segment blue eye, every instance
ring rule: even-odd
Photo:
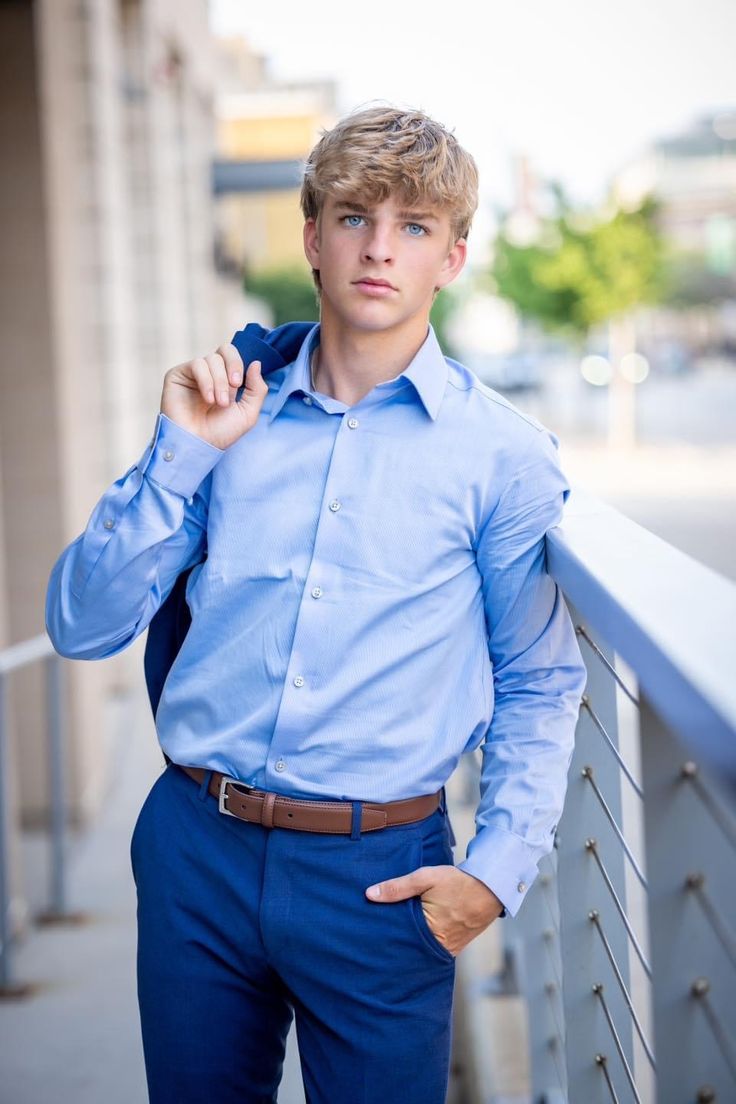
[[[358,223],[362,220],[363,216],[355,215],[347,215],[349,216],[344,216],[343,221],[349,226],[353,227],[357,227]],[[357,222],[350,220],[358,220]]]
[[[425,227],[419,224],[411,223],[407,225],[410,232],[410,236],[423,236],[427,232]],[[417,230],[421,232],[418,234],[412,233],[413,230]]]

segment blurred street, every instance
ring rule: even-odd
[[[521,409],[535,416],[559,435],[562,467],[571,482],[599,496],[640,524],[729,579],[736,580],[736,365],[722,362],[702,366],[683,376],[651,376],[636,388],[636,446],[628,451],[610,448],[606,442],[608,389],[588,386],[568,363],[550,371],[539,391],[510,393],[508,397]]]

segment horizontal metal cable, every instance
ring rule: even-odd
[[[696,793],[721,829],[731,845],[736,848],[736,820],[733,816],[715,797],[712,791],[706,788],[700,776],[698,764],[692,761],[686,761],[681,768],[681,778],[689,782]]]
[[[559,922],[553,910],[548,888],[552,880],[551,876],[547,875],[541,875],[539,880],[543,890],[542,894],[553,927],[555,931],[559,931]]]
[[[633,1005],[631,997],[627,989],[606,935],[600,923],[600,915],[598,910],[592,909],[588,916],[594,924],[598,932],[620,988],[624,999],[644,1049],[653,1069],[656,1070],[656,1063],[652,1049],[645,1035]]]
[[[605,1000],[602,994],[603,988],[603,984],[599,982],[594,984],[593,989],[601,1004],[607,1021],[617,1050],[626,1074],[627,1079],[637,1104],[641,1104],[641,1100],[630,1068],[617,1032]]]
[[[607,886],[626,929],[633,946],[645,972],[651,981],[653,975],[652,968],[641,947],[631,925],[627,915],[616,893],[614,886],[598,852],[596,838],[590,838],[585,841],[585,846],[593,855],[603,878]]]
[[[565,1037],[557,1015],[556,1004],[554,996],[558,989],[554,982],[545,982],[544,989],[549,1000],[552,1011],[552,1015],[558,1035],[561,1041]]]
[[[593,722],[606,741],[610,750],[614,755],[621,768],[638,796],[642,799],[644,798],[644,791],[640,785],[633,776],[630,770],[603,724],[590,703],[590,699],[584,694],[581,700],[581,704],[588,712]]]
[[[619,1099],[616,1093],[613,1085],[611,1081],[607,1066],[607,1056],[599,1053],[600,1054],[596,1054],[595,1060],[602,1072],[608,1088],[611,1099],[617,1104],[619,1104]]]
[[[701,977],[694,981],[690,990],[692,996],[696,998],[702,1007],[707,1020],[724,1059],[730,1070],[732,1076],[736,1082],[736,1058],[731,1043],[724,1030],[709,1000],[710,983],[707,978]]]
[[[551,945],[555,937],[555,933],[553,929],[550,928],[543,930],[542,937],[548,957],[553,978],[561,993],[562,991],[562,982],[557,969],[558,964],[553,955]]]
[[[580,625],[576,625],[576,633],[584,638],[597,656],[633,704],[639,706],[639,701],[632,693],[624,683],[618,673],[584,628]]]
[[[736,965],[736,938],[731,930],[727,928],[721,915],[716,908],[710,897],[704,889],[705,875],[701,872],[697,872],[688,875],[685,882],[685,888],[695,894],[716,936],[719,940],[726,954],[733,964]]]
[[[648,888],[647,881],[627,843],[604,798],[593,778],[593,768],[587,764],[582,770],[581,773],[590,783],[601,805],[606,816],[614,830],[639,880],[644,888]]]
[[[547,1046],[552,1054],[554,1066],[561,1092],[566,1098],[567,1094],[566,1086],[564,1080],[560,1063],[560,1048],[556,1036],[550,1036],[547,1041]]]

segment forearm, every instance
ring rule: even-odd
[[[542,636],[525,652],[506,665],[495,681],[495,700],[492,720],[482,749],[481,796],[476,813],[477,834],[469,844],[467,859],[458,866],[485,883],[503,902],[510,915],[515,915],[538,872],[538,862],[553,849],[554,834],[564,803],[581,697],[585,686],[586,671],[561,590],[547,577],[548,586],[555,591],[552,613]]]
[[[202,558],[206,544],[207,501],[200,487],[223,453],[160,415],[157,419],[154,438],[138,462],[104,493],[95,507],[84,532],[61,554],[51,572],[46,597],[46,628],[56,649],[63,655],[81,659],[103,658],[123,650],[143,631],[171,589],[178,574]]]

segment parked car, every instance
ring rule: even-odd
[[[542,368],[543,356],[529,351],[518,350],[507,354],[473,354],[463,359],[463,363],[474,371],[483,383],[502,392],[535,390],[542,385]]]

